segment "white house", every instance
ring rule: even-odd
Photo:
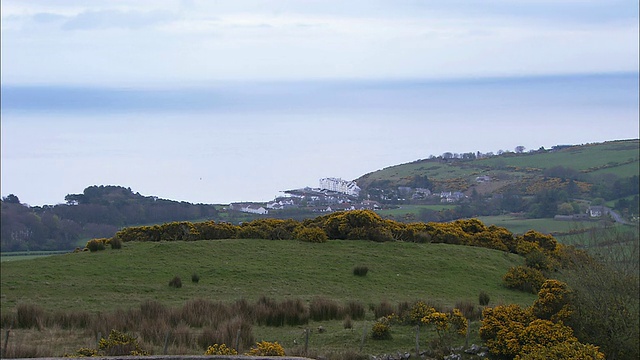
[[[339,178],[324,178],[319,180],[319,185],[320,189],[325,190],[342,193],[353,196],[359,196],[360,190],[355,181],[349,181],[343,180]]]

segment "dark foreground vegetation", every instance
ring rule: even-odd
[[[266,349],[278,344],[264,341],[280,341],[286,354],[345,359],[360,358],[383,352],[419,352],[429,358],[443,358],[454,352],[469,356],[456,348],[467,349],[470,341],[482,341],[489,357],[497,359],[605,359],[638,359],[639,287],[637,249],[611,263],[606,258],[594,259],[584,252],[559,243],[551,236],[532,231],[516,236],[503,228],[485,225],[476,219],[460,220],[450,223],[401,223],[385,219],[370,211],[348,211],[302,221],[266,219],[235,225],[210,221],[200,223],[178,222],[161,225],[124,228],[112,238],[94,239],[87,244],[87,253],[68,256],[96,256],[104,251],[116,256],[128,246],[139,246],[139,242],[168,244],[220,239],[269,239],[280,244],[312,243],[320,249],[333,241],[366,240],[381,243],[415,243],[433,246],[438,243],[479,247],[522,256],[524,265],[512,266],[502,277],[502,287],[538,295],[529,306],[504,303],[489,307],[488,293],[478,292],[477,301],[465,301],[444,305],[426,298],[421,300],[371,303],[366,304],[362,300],[340,301],[327,297],[261,296],[254,300],[242,299],[224,302],[199,298],[185,301],[182,305],[168,306],[157,300],[145,300],[136,308],[97,312],[79,310],[49,311],[36,304],[21,302],[11,309],[2,308],[2,329],[79,330],[96,338],[105,337],[114,330],[132,334],[140,341],[131,351],[187,353],[215,353],[221,349],[248,352],[258,339]],[[313,329],[318,337],[328,329],[346,334],[342,346],[329,342],[309,349],[306,338]],[[369,277],[368,267],[353,263],[352,283],[357,287],[360,280]],[[3,357],[21,357],[39,351],[8,347]],[[74,357],[100,350],[104,356],[110,349],[95,347],[88,349],[64,349]],[[178,288],[175,277],[164,284],[182,292],[188,278],[182,279]],[[365,353],[362,349],[365,341],[377,344]],[[191,276],[193,285],[200,282],[200,276],[194,272]],[[4,284],[2,289],[15,289],[16,285]]]

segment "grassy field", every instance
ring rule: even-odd
[[[395,209],[386,209],[375,211],[379,214],[384,217],[389,216],[393,216],[397,220],[401,220],[409,214],[416,216],[419,214],[422,209],[430,210],[434,211],[438,211],[455,208],[456,205],[444,204],[438,204],[436,205],[401,205]]]
[[[213,301],[231,302],[242,298],[253,303],[263,295],[277,300],[300,299],[306,303],[320,296],[345,304],[349,301],[359,302],[369,309],[364,320],[354,321],[353,328],[344,328],[342,320],[311,322],[307,325],[278,327],[254,326],[252,332],[257,340],[279,341],[289,351],[299,351],[304,341],[304,327],[313,330],[308,345],[311,353],[324,354],[348,350],[368,354],[380,354],[394,350],[410,351],[415,349],[415,329],[411,326],[392,326],[392,340],[375,341],[370,338],[368,332],[375,319],[370,307],[387,301],[395,306],[400,302],[421,300],[451,308],[459,301],[478,305],[478,295],[482,290],[490,295],[490,306],[509,303],[530,305],[536,297],[532,294],[508,290],[501,285],[501,278],[511,266],[522,265],[523,257],[488,249],[442,244],[425,244],[335,240],[322,244],[314,244],[295,241],[247,240],[219,240],[212,241],[143,243],[126,243],[122,249],[59,255],[1,263],[1,311],[3,315],[15,312],[17,304],[36,304],[49,313],[77,311],[100,313],[139,308],[144,300],[154,300],[171,307],[180,307],[190,300],[201,298]],[[45,328],[41,330],[13,329],[11,346],[37,346],[43,355],[61,355],[83,346],[95,346],[95,336],[90,330],[77,332],[58,328]],[[171,348],[170,353],[203,354],[198,348]],[[435,337],[434,331],[422,329],[421,348],[426,347],[426,341]],[[173,288],[167,285],[174,276],[182,277],[183,288]],[[355,266],[366,266],[369,270],[365,277],[352,275]],[[471,341],[478,343],[478,321],[471,324]],[[157,354],[163,350],[158,345],[146,344]],[[194,272],[201,276],[198,284],[190,281]],[[326,331],[321,334],[315,330],[321,325]],[[189,329],[193,336],[203,329]],[[366,328],[367,336],[362,344],[362,333]]]
[[[123,249],[52,256],[30,260],[1,263],[1,312],[11,311],[20,302],[31,302],[50,310],[84,309],[92,312],[138,306],[144,299],[154,299],[169,305],[176,305],[197,297],[226,301],[242,298],[254,300],[263,295],[275,298],[300,298],[306,301],[320,295],[339,300],[356,300],[366,303],[388,300],[393,302],[405,300],[428,299],[452,306],[458,300],[476,301],[481,289],[489,293],[494,302],[530,304],[534,296],[507,290],[500,285],[501,277],[509,267],[522,262],[520,257],[486,249],[441,244],[377,243],[361,241],[333,241],[323,244],[311,244],[292,241],[244,240],[222,240],[166,243],[127,243]],[[355,266],[367,266],[370,271],[366,277],[356,277],[351,273]],[[181,276],[184,285],[181,289],[170,288],[167,283],[175,276]],[[201,276],[198,285],[190,282],[193,272]]]

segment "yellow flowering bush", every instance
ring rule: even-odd
[[[204,354],[205,355],[236,355],[238,354],[236,350],[232,348],[227,347],[226,344],[222,343],[224,344],[215,344],[211,346],[208,347]]]
[[[524,266],[518,266],[514,267],[511,267],[503,277],[503,283],[507,288],[520,290],[528,292],[537,293],[546,279],[542,272],[536,269]]]
[[[98,351],[96,349],[90,348],[79,348],[75,353],[71,354],[64,353],[64,357],[69,357],[73,358],[78,357],[93,357],[98,355]]]
[[[466,335],[468,325],[468,321],[459,309],[455,309],[450,313],[448,313],[433,311],[428,314],[421,319],[421,323],[427,325],[434,325],[439,336],[441,338],[447,334],[451,330],[460,335]]]
[[[566,283],[553,279],[549,279],[544,282],[538,294],[538,298],[534,302],[532,306],[533,315],[541,319],[551,320],[555,322],[560,321],[566,321],[572,313],[572,307],[569,301],[570,291]]]
[[[256,347],[252,348],[247,355],[252,356],[284,356],[285,352],[282,346],[277,342],[271,342],[264,341],[256,343]]]
[[[149,355],[149,353],[141,348],[136,338],[116,330],[111,330],[111,331],[107,339],[101,338],[98,344],[98,349],[103,352],[107,356],[120,356],[124,355],[141,356]]]
[[[604,360],[605,358],[604,354],[600,352],[598,347],[590,344],[583,344],[579,342],[562,342],[551,346],[537,348],[535,351],[520,355],[516,355],[515,360],[563,360],[568,359],[591,360]]]
[[[435,308],[427,305],[421,301],[417,301],[412,307],[408,315],[408,322],[412,324],[418,324],[422,323],[422,319],[431,314],[436,312]]]
[[[376,340],[380,340],[391,339],[390,324],[392,319],[394,315],[393,314],[386,317],[380,318],[372,327],[371,333],[371,337]]]

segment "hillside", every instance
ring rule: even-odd
[[[427,298],[450,306],[459,300],[475,301],[481,289],[487,291],[493,302],[531,303],[533,295],[509,290],[501,286],[501,277],[509,267],[523,263],[523,258],[514,254],[506,255],[501,251],[445,244],[426,244],[337,240],[322,244],[272,240],[234,239],[190,242],[126,243],[121,251],[109,250],[95,253],[83,252],[22,261],[2,262],[1,303],[2,312],[11,311],[17,303],[28,301],[38,304],[49,310],[83,309],[91,312],[136,307],[145,299],[157,299],[168,305],[177,305],[188,299],[202,297],[213,300],[230,301],[242,298],[254,301],[263,295],[275,298],[300,298],[307,301],[316,296],[326,296],[340,301],[357,300],[367,304],[383,300],[410,301]],[[352,275],[353,266],[367,266],[370,271],[365,278]],[[182,278],[184,286],[177,290],[166,285],[176,275]],[[193,273],[200,275],[199,284],[192,284],[190,280]]]
[[[474,153],[460,154],[445,153],[441,156],[390,167],[364,175],[356,180],[366,198],[392,204],[426,204],[444,202],[455,204],[467,204],[467,212],[461,211],[441,220],[482,215],[498,215],[507,212],[522,212],[533,218],[549,218],[559,214],[584,213],[590,201],[597,199],[599,203],[610,200],[613,206],[628,218],[637,217],[638,175],[640,171],[639,139],[572,146],[557,146],[549,150],[543,148],[526,152],[506,152],[499,155]],[[574,209],[559,211],[558,207],[565,202]],[[441,197],[443,192],[460,193],[455,197]]]

